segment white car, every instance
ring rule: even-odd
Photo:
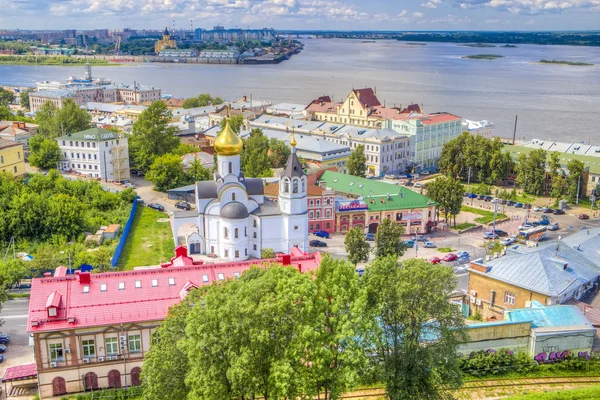
[[[526,230],[533,228],[533,225],[528,224],[524,224],[524,225],[519,226],[519,230],[521,231]]]
[[[511,237],[507,238],[506,238],[500,241],[501,244],[507,246],[511,244],[515,243],[515,239],[514,239]]]
[[[534,206],[532,210],[536,212],[543,211],[544,209],[545,208],[538,206]]]
[[[393,179],[391,180],[397,179],[395,175],[389,174],[388,174],[383,177],[386,179]]]
[[[432,242],[427,241],[427,242],[424,243],[424,247],[427,248],[436,248],[437,246]]]

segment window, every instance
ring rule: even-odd
[[[319,219],[320,217],[320,211],[316,211],[316,218]]]
[[[101,284],[100,287],[100,291],[103,292],[107,291],[107,284]]]
[[[228,164],[228,170],[231,175],[232,173],[232,164],[230,161]]]
[[[119,282],[118,285],[119,290],[124,290],[125,288],[125,282]]]
[[[141,350],[141,335],[137,334],[138,335],[130,335],[128,336],[129,350],[130,353],[140,352]]]
[[[315,203],[314,202],[313,200],[309,200],[311,201],[309,202],[311,206]]]
[[[49,307],[48,310],[48,315],[49,317],[53,317],[57,316],[57,311],[56,307]]]
[[[153,279],[152,282],[152,287],[157,287],[158,285],[158,281],[157,279]]]
[[[20,152],[16,153],[18,154],[18,158],[20,161],[21,157],[21,153]]]
[[[314,215],[312,211],[310,212],[309,213],[309,219],[313,219]]]
[[[313,226],[311,223],[309,226],[309,230],[313,230]]]
[[[238,228],[235,228],[234,231],[234,238],[237,239],[239,235],[239,231]]]
[[[83,353],[83,357],[85,358],[90,357],[94,357],[95,355],[95,345],[94,340],[83,340],[82,343]]]
[[[227,239],[228,237],[228,228],[224,227],[224,238]]]
[[[255,243],[253,246],[254,251],[258,250],[257,249],[257,245]]]
[[[170,279],[169,277],[168,283],[169,281],[169,286],[174,286],[175,284],[175,278],[171,277]]]
[[[299,181],[295,180],[293,182],[293,193],[298,193],[298,182]]]
[[[253,227],[257,227],[257,221],[255,220],[253,220]]]
[[[64,360],[63,355],[63,347],[62,343],[57,343],[53,344],[49,344],[50,356],[50,360],[51,362],[62,361]]]
[[[239,250],[235,250],[235,258],[239,258]]]
[[[85,293],[89,293],[90,289],[89,285],[84,285],[86,286],[83,286],[82,292]]]
[[[135,283],[135,288],[140,288],[142,287],[142,283],[141,280],[136,280]]]
[[[245,250],[245,256],[248,256],[248,251],[246,247]]]
[[[320,205],[320,200],[317,199],[316,201],[316,205]]]
[[[224,274],[222,273],[218,273],[218,280],[224,280],[225,278],[224,279]]]
[[[229,255],[229,254],[228,250],[224,250],[224,256],[226,259]]]
[[[202,281],[204,282],[208,282],[209,280],[208,275],[204,274],[203,276],[202,274]]]
[[[232,193],[232,201],[235,201],[236,199],[236,194],[235,193],[236,192]]]
[[[330,222],[326,223],[326,227],[329,228],[330,228],[330,223],[328,223]]]
[[[299,226],[294,226],[294,231],[298,231],[299,230]]]
[[[244,236],[247,237],[248,236],[247,233],[247,227],[244,227]]]
[[[326,217],[329,218],[330,218],[331,214],[330,216],[331,210],[327,209],[329,210],[326,210]]]
[[[17,173],[17,166],[15,166],[13,167],[14,173]]]
[[[116,337],[111,337],[109,338],[105,338],[105,351],[107,355],[114,354],[118,354],[118,338]]]
[[[256,239],[257,237],[257,233],[255,232],[253,232],[253,238]]]
[[[240,273],[238,272],[234,272],[233,274],[236,279],[240,277]]]
[[[505,292],[504,301],[505,304],[514,305],[515,303],[515,294],[510,292]]]

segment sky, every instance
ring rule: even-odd
[[[106,28],[159,29],[167,25],[171,27],[174,19],[176,28],[189,29],[191,19],[195,28],[211,29],[213,25],[221,24],[227,27],[250,28],[350,30],[600,30],[600,0],[0,0],[0,29],[83,29]]]

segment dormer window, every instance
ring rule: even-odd
[[[48,310],[48,317],[56,317],[57,315],[57,311],[56,307],[49,307]]]
[[[58,313],[58,308],[60,305],[62,299],[62,295],[57,291],[55,290],[48,296],[46,304],[46,308],[48,317],[57,317]]]

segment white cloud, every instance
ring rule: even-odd
[[[422,8],[423,7],[434,9],[438,7],[433,3],[433,2],[429,1],[429,2],[421,4]]]
[[[483,7],[487,7],[502,11],[508,11],[515,14],[524,13],[532,14],[553,13],[558,13],[568,9],[575,8],[588,9],[595,10],[600,9],[600,0],[511,0],[455,0],[455,4],[464,9]]]
[[[420,12],[414,12],[413,11],[412,16],[416,18],[420,18],[423,17],[424,14]]]

